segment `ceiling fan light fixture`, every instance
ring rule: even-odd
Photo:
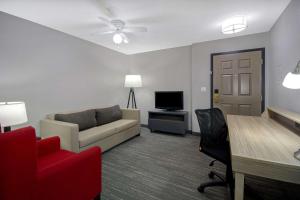
[[[124,34],[126,33],[121,33],[122,39],[123,37],[123,42],[126,44],[130,43],[129,42],[128,37]]]
[[[113,36],[113,42],[117,44],[121,44],[123,42],[123,38],[121,34],[119,33],[115,33]]]
[[[247,20],[245,16],[235,16],[223,22],[222,27],[222,33],[225,34],[232,34],[240,32],[246,29],[247,27]]]

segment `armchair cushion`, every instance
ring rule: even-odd
[[[57,163],[61,162],[70,157],[75,155],[76,154],[69,151],[64,150],[60,150],[47,155],[41,156],[40,157],[38,160],[38,168],[39,172],[40,172],[48,168],[52,168],[50,167],[57,165]]]

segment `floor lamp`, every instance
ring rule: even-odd
[[[130,88],[129,96],[128,97],[127,108],[129,108],[129,105],[131,101],[131,107],[135,109],[137,108],[136,103],[134,88],[141,87],[142,87],[142,82],[141,75],[126,75],[125,78],[125,82],[124,87],[129,88]]]

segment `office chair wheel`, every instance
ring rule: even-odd
[[[208,175],[209,178],[212,179],[214,178],[215,174],[211,171]]]
[[[212,161],[211,161],[209,165],[209,166],[213,166],[214,164],[214,162],[218,161],[216,159]]]
[[[204,191],[204,187],[200,186],[197,188],[198,192],[203,193]]]

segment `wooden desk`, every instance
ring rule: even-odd
[[[300,161],[294,158],[293,154],[300,148],[300,136],[275,120],[269,117],[272,112],[280,115],[290,120],[289,117],[281,115],[282,110],[278,111],[278,110],[269,108],[267,112],[271,112],[264,115],[268,117],[239,116],[237,115],[227,115],[227,120],[229,131],[230,146],[231,148],[232,168],[235,175],[235,200],[239,200],[243,199],[244,194],[244,176],[248,174],[277,180],[300,184]],[[300,119],[300,115],[292,114],[293,118]]]

